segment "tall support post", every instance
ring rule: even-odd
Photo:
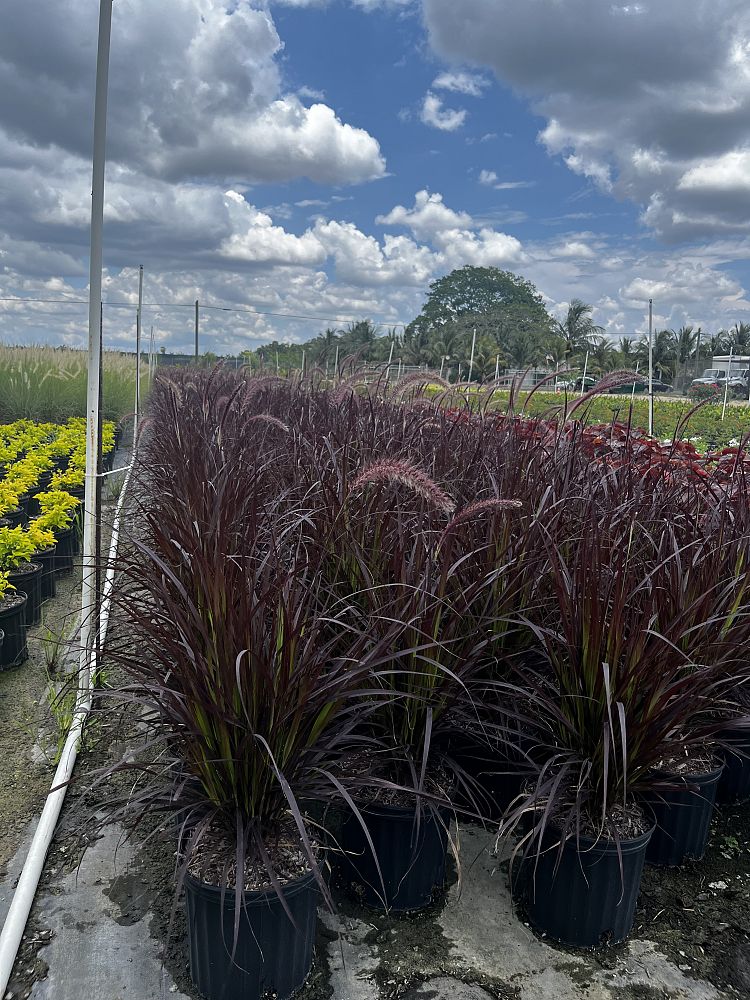
[[[339,353],[340,345],[337,344],[336,349],[335,357],[334,374],[334,380],[336,384],[338,384],[339,378]]]
[[[135,395],[134,444],[136,440],[140,415],[140,376],[142,320],[143,290],[144,267],[140,265],[139,270],[138,307],[137,311],[136,334],[136,372]]]
[[[733,356],[733,344],[730,348],[729,361],[726,379],[725,382],[722,412],[721,420],[724,421],[727,406],[728,396],[729,381],[731,377]]]
[[[648,430],[649,436],[653,436],[654,420],[654,402],[653,379],[653,300],[649,298],[649,326],[648,347],[649,345],[648,358],[649,367],[648,376],[648,409],[649,421]]]
[[[496,357],[495,376],[495,381],[499,381],[499,372],[500,356],[499,353]]]
[[[152,324],[150,330],[149,353],[149,386],[150,388],[153,377],[153,372],[155,365],[155,349],[154,328]]]
[[[474,327],[473,332],[471,351],[469,370],[467,381],[471,382],[472,378],[474,361],[475,354],[476,338],[476,327]]]
[[[88,372],[87,387],[85,488],[82,555],[81,619],[79,701],[84,704],[90,694],[92,680],[91,673],[93,642],[96,630],[96,527],[98,519],[97,488],[100,430],[100,407],[99,402],[101,371],[100,344],[101,340],[103,244],[103,227],[109,59],[113,0],[100,0],[95,97],[93,148],[88,329]]]
[[[306,371],[306,353],[304,349],[303,348],[302,355],[302,363],[301,361],[302,369],[302,377],[304,378]]]
[[[698,377],[698,369],[700,354],[701,331],[701,327],[699,325],[697,332],[697,341],[695,355],[695,362],[693,372],[694,372],[693,377],[696,378]]]
[[[197,364],[199,356],[199,300],[196,298],[195,303],[194,332],[194,355],[196,363]]]
[[[583,396],[586,391],[586,381],[588,369],[589,352],[587,351],[585,355],[584,369],[583,373],[581,391],[579,396]]]
[[[395,344],[396,339],[395,330],[394,331],[394,335],[391,341],[388,363],[386,375],[386,382],[389,383],[390,379],[390,370],[392,362]]]

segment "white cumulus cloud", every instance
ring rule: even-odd
[[[442,98],[428,91],[423,100],[420,115],[421,121],[426,125],[442,131],[453,132],[464,124],[467,114],[466,109],[452,109],[444,108]]]

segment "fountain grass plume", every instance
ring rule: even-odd
[[[410,463],[402,460],[383,460],[374,463],[363,470],[353,481],[350,488],[350,494],[361,491],[369,485],[401,484],[426,501],[434,508],[450,515],[455,509],[455,503],[427,474]]]

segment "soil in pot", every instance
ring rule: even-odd
[[[361,808],[360,814],[372,841],[374,856],[363,828],[355,814],[348,810],[341,827],[340,838],[341,855],[336,864],[338,875],[351,894],[360,902],[372,908],[404,912],[420,910],[430,905],[436,893],[443,887],[446,878],[447,832],[450,816],[448,809],[436,810],[423,806],[418,820],[415,806],[369,804]]]
[[[41,592],[43,568],[42,564],[37,562],[24,563],[8,575],[9,582],[15,587],[17,593],[24,593],[27,598],[25,609],[24,624],[28,628],[41,622],[42,593]]]
[[[235,889],[217,887],[187,871],[185,882],[191,978],[201,994],[209,1000],[257,1000],[269,996],[285,1000],[303,985],[312,965],[320,893],[314,874],[308,870],[285,881],[280,888],[292,917],[291,921],[274,887],[244,890],[236,945],[234,940]]]
[[[651,864],[670,866],[682,865],[687,859],[702,859],[707,846],[717,790],[723,767],[709,754],[703,760],[687,763],[680,761],[678,767],[668,764],[654,775],[670,786],[648,794],[646,800],[656,819],[656,828],[649,844],[646,859]]]
[[[720,750],[724,766],[716,791],[716,802],[723,805],[741,803],[750,799],[750,727],[725,730],[719,735],[723,745]]]
[[[58,575],[62,575],[73,571],[74,563],[74,526],[56,532],[55,570]]]
[[[0,649],[0,669],[8,669],[22,664],[28,657],[26,626],[24,622],[27,599],[25,595],[12,593],[0,602],[0,628],[4,633],[3,645]]]
[[[41,598],[43,602],[56,597],[55,559],[56,553],[56,546],[54,545],[46,549],[33,555],[33,561],[42,565],[41,586]]]
[[[568,946],[586,948],[615,944],[624,941],[632,929],[646,852],[654,828],[628,836],[621,835],[619,840],[583,834],[567,840],[560,855],[559,845],[560,831],[549,827],[543,834],[539,855],[534,851],[519,866],[513,884],[514,897],[535,929],[552,939]],[[635,828],[647,826],[649,819],[644,818]]]

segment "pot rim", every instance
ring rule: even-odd
[[[236,892],[236,887],[221,887],[205,882],[186,871],[184,878],[185,887],[195,894],[213,902],[223,905],[225,909],[229,908],[234,909]],[[277,890],[272,886],[257,890],[243,890],[243,909],[251,907],[266,907],[275,901],[281,904]],[[292,898],[302,893],[312,886],[318,890],[316,876],[312,870],[280,886],[285,899]]]
[[[18,598],[22,599],[20,604],[15,604],[9,608],[4,608],[3,606],[6,602],[7,598],[1,601],[0,602],[0,618],[8,617],[16,613],[25,606],[28,600],[27,595],[23,592],[14,592],[11,596],[12,599]]]

